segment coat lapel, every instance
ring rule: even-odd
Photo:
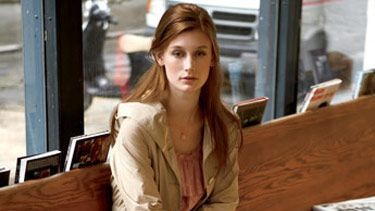
[[[164,143],[162,149],[165,159],[166,157],[167,162],[172,170],[176,176],[177,180],[178,180],[179,184],[181,184],[180,177],[180,175],[178,167],[176,155],[171,137],[169,134],[169,131],[167,126],[165,126],[164,137]]]

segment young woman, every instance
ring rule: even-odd
[[[220,99],[220,89],[222,81],[215,27],[209,15],[204,9],[192,4],[177,4],[166,11],[157,27],[150,51],[155,63],[141,78],[132,95],[122,103],[117,106],[112,118],[111,130],[115,141],[111,154],[110,163],[112,174],[113,202],[113,210],[167,210],[171,211],[184,210],[235,210],[239,202],[238,189],[238,175],[239,169],[237,161],[238,150],[242,137],[238,120],[223,104]]]

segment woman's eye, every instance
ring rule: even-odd
[[[199,57],[206,56],[206,52],[204,51],[199,51],[195,54]]]
[[[183,56],[182,52],[178,51],[173,51],[172,54],[173,56],[178,57],[182,57]]]

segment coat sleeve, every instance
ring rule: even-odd
[[[238,128],[231,130],[230,134],[231,140],[230,138],[229,157],[226,167],[221,170],[216,178],[215,185],[213,191],[203,206],[198,210],[207,211],[227,211],[236,210],[239,202],[238,183],[239,166],[238,163],[239,137],[239,132]]]
[[[112,175],[113,201],[116,204],[122,207],[126,206],[126,210],[163,210],[161,199],[157,186],[154,180],[154,171],[151,166],[151,159],[145,137],[148,135],[137,122],[131,119],[124,119],[122,123],[114,146],[111,152],[110,164]]]

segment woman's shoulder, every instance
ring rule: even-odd
[[[164,131],[165,123],[164,119],[165,115],[165,110],[162,104],[158,103],[152,103],[130,102],[120,103],[117,107],[117,111],[115,115],[115,125],[112,129],[117,143],[117,136],[121,136],[120,133],[124,134],[128,137],[133,134],[133,135],[137,136],[140,134],[146,135],[157,141],[161,139],[162,135],[161,131]]]
[[[153,122],[160,119],[164,116],[165,112],[165,110],[162,104],[157,102],[155,103],[151,103],[131,102],[128,102],[124,103],[120,103],[118,106],[116,115],[116,119],[123,119],[128,118],[134,120],[139,123],[148,123]]]

